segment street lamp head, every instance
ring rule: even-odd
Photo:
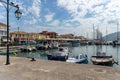
[[[21,19],[22,14],[19,9],[19,8],[15,11],[15,15],[18,20],[19,20],[20,17]]]

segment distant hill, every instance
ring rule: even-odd
[[[116,40],[117,38],[117,33],[118,35],[119,40],[120,38],[120,32],[114,32],[116,33],[112,33],[107,35],[102,38],[104,40]]]

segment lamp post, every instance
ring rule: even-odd
[[[7,48],[6,61],[6,65],[9,65],[10,64],[9,53],[9,9],[10,11],[9,5],[18,9],[15,11],[15,15],[18,20],[20,18],[22,14],[19,9],[19,6],[14,4],[13,2],[9,3],[9,0],[7,0],[7,2],[0,0],[0,2],[6,4],[8,6],[5,7],[7,12]]]

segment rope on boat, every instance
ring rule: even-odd
[[[113,58],[113,63],[117,64],[118,66],[119,64],[119,62],[117,61]],[[112,55],[112,57],[113,57],[113,56]]]
[[[114,63],[118,65],[119,65],[118,61],[115,61],[113,58]]]

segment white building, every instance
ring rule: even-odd
[[[3,42],[6,42],[7,40],[7,25],[3,23],[0,22],[0,45],[2,41]]]

